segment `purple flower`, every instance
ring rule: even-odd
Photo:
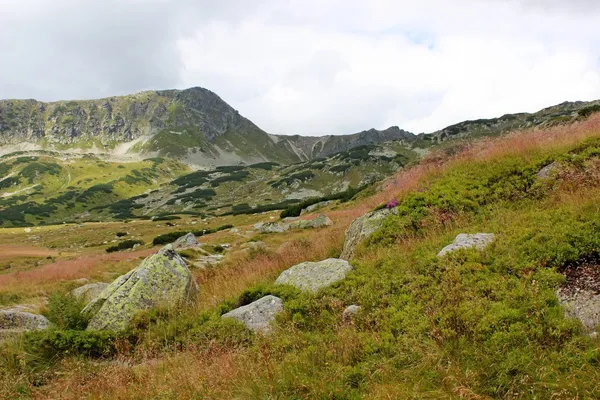
[[[393,208],[398,206],[398,201],[395,199],[393,199],[386,204],[385,208]]]

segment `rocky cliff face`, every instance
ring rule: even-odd
[[[50,103],[44,103],[33,100],[0,100],[0,144],[17,143],[24,140],[29,141],[45,140],[49,143],[76,144],[91,140],[106,146],[116,143],[127,142],[143,136],[155,134],[167,128],[178,129],[192,125],[196,127],[210,140],[229,131],[249,129],[258,129],[251,122],[243,117],[211,91],[200,88],[193,88],[182,91],[176,90],[145,92],[127,96],[106,98],[98,100],[72,101],[62,101]]]

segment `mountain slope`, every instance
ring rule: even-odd
[[[173,158],[198,166],[248,164],[266,161],[289,164],[325,156],[366,144],[377,144],[384,141],[413,137],[410,133],[393,128],[381,132],[373,130],[353,135],[304,138],[297,136],[281,136],[269,135],[239,113],[214,93],[206,89],[197,87],[184,90],[149,91],[131,95],[94,100],[64,101],[45,103],[34,100],[0,100],[0,154],[7,154],[14,151],[47,149],[51,150],[88,153],[105,153],[113,157],[124,159],[130,158],[138,159],[157,156]]]

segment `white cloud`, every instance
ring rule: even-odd
[[[494,0],[488,1],[460,0],[449,3],[443,0],[401,1],[387,0],[301,0],[223,1],[166,0],[92,1],[56,0],[51,8],[42,0],[4,0],[0,5],[0,43],[5,55],[0,60],[0,96],[53,98],[90,97],[153,88],[203,86],[214,91],[262,128],[273,133],[320,135],[350,133],[373,127],[381,129],[394,124],[415,132],[432,131],[462,120],[498,116],[509,112],[532,111],[567,100],[588,100],[600,98],[600,32],[597,28],[600,12],[597,2],[578,0]],[[19,36],[16,44],[6,39],[16,32]]]

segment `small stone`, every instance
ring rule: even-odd
[[[495,235],[491,233],[478,233],[474,234],[461,234],[457,235],[453,243],[443,248],[436,256],[441,257],[451,252],[461,249],[475,248],[479,250],[482,250],[495,240]]]
[[[537,173],[537,177],[541,179],[547,179],[551,177],[553,172],[557,170],[559,166],[557,162],[552,162],[552,163],[544,167]]]
[[[271,322],[275,319],[275,315],[283,310],[283,302],[280,298],[270,295],[268,295],[245,306],[240,307],[223,315],[222,318],[232,318],[241,322],[249,329],[255,332],[268,333],[271,331]]]
[[[344,310],[342,315],[343,319],[347,320],[350,319],[360,311],[362,307],[357,305],[350,305]]]

